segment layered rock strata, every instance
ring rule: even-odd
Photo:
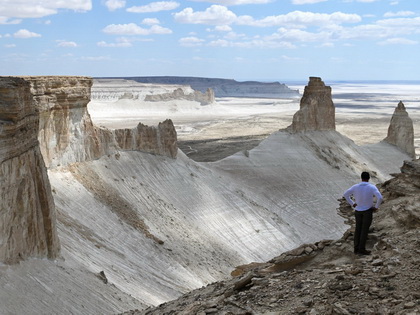
[[[25,79],[4,77],[0,81],[0,262],[7,263],[15,263],[28,257],[44,257],[55,258],[59,253],[60,246],[56,231],[56,219],[55,208],[45,165],[41,153],[37,138],[39,130],[39,114],[34,104],[30,89],[30,85]]]
[[[47,167],[54,167],[98,158],[116,149],[112,142],[112,135],[108,130],[99,128],[93,125],[89,114],[87,110],[87,105],[90,100],[90,89],[92,85],[92,78],[86,77],[44,76],[46,77],[23,77],[26,81],[30,82],[32,95],[36,106],[40,113],[40,124],[39,139],[41,147],[41,151]]]
[[[145,96],[145,101],[168,101],[176,99],[182,99],[192,101],[198,101],[202,105],[206,105],[211,104],[215,102],[215,96],[213,90],[209,88],[203,93],[199,91],[194,91],[193,93],[187,94],[180,88],[178,88],[174,91],[169,93],[150,95]]]
[[[138,150],[150,153],[169,156],[175,159],[177,152],[177,140],[175,128],[170,120],[163,122],[157,127],[149,127],[141,124],[132,130],[110,130],[93,125],[87,110],[87,105],[90,99],[91,77],[0,77],[0,262],[14,263],[29,257],[45,257],[54,258],[59,255],[60,245],[57,235],[55,208],[47,172],[47,167],[51,168],[99,158],[104,155],[114,153],[120,150]]]
[[[178,148],[177,148],[176,133],[173,123],[169,118],[155,127],[150,127],[143,124],[139,123],[137,127],[132,129],[118,129],[113,131],[114,135],[119,147],[124,150],[136,150],[175,158],[177,155]]]
[[[335,107],[332,100],[331,91],[331,87],[325,85],[321,78],[317,77],[310,77],[308,85],[305,87],[303,95],[300,102],[300,108],[293,117],[292,125],[288,127],[288,130],[295,132],[299,132],[319,130],[320,131],[331,130],[335,130]]]
[[[387,137],[383,140],[396,146],[409,155],[413,158],[415,158],[414,136],[414,132],[413,123],[407,112],[405,107],[402,101],[400,101],[395,109],[389,125]]]
[[[246,81],[242,82],[231,79],[212,78],[190,77],[162,76],[156,76],[154,77],[135,77],[123,78],[142,83],[151,84],[165,84],[188,85],[195,90],[203,92],[210,88],[214,91],[216,97],[239,97],[262,98],[293,98],[300,97],[299,91],[291,89],[284,84],[277,82],[268,82]]]
[[[119,144],[124,144],[121,134],[126,135],[126,131],[111,130],[94,125],[88,112],[87,105],[89,103],[92,84],[92,77],[45,76],[45,77],[23,77],[26,81],[30,82],[31,90],[36,106],[40,113],[40,124],[39,139],[42,153],[47,167],[54,167],[66,165],[76,162],[81,162],[99,158],[104,155],[111,154],[121,149],[145,151],[149,153],[168,155],[172,157],[176,156],[177,144],[176,132],[174,126],[161,129],[158,133],[156,127],[149,127],[135,128],[128,137],[136,139],[136,143],[127,147],[120,147]],[[163,144],[170,144],[170,148],[165,148]],[[137,130],[141,133],[136,135]],[[143,140],[147,142],[141,144]]]

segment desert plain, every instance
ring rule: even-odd
[[[294,114],[299,108],[300,98],[286,99],[246,98],[225,98],[215,98],[217,103],[201,106],[188,101],[177,100],[166,102],[147,103],[139,101],[123,99],[106,102],[93,99],[88,106],[94,123],[111,128],[131,128],[136,126],[138,122],[148,125],[155,125],[167,118],[172,119],[177,131],[180,149],[192,159],[208,162],[223,158],[245,149],[251,149],[269,135],[290,125]],[[416,155],[420,155],[420,84],[416,82],[350,82],[324,82],[331,87],[333,100],[336,110],[336,130],[354,141],[358,145],[372,144],[382,141],[386,136],[393,112],[399,101],[403,102],[414,125]],[[303,94],[306,82],[291,82],[288,87]],[[165,86],[153,86],[154,90],[165,90]],[[96,86],[101,84],[96,81]],[[116,84],[120,84],[117,79]]]

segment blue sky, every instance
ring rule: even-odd
[[[326,80],[420,80],[420,0],[197,0],[193,1],[103,0],[0,0],[0,75],[77,75],[100,76],[144,76],[167,75],[231,78],[239,80],[306,80],[310,76],[319,76]]]

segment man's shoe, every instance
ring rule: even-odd
[[[357,254],[362,255],[370,255],[371,253],[371,251],[365,250],[358,250]]]

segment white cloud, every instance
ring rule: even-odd
[[[215,31],[224,32],[228,32],[232,31],[232,28],[230,26],[226,25],[219,25],[214,28]]]
[[[237,20],[237,16],[233,12],[229,10],[224,6],[217,5],[213,5],[204,11],[193,12],[195,11],[191,8],[186,8],[180,12],[174,14],[175,20],[180,23],[193,24],[198,24],[221,25],[228,25],[233,23]]]
[[[106,26],[103,30],[104,33],[115,35],[140,35],[163,34],[171,34],[172,30],[162,27],[158,25],[153,25],[151,28],[147,29],[141,27],[136,24],[132,23],[128,23],[130,24],[113,24]]]
[[[11,20],[7,17],[3,16],[0,16],[0,25],[5,24],[19,24],[23,21],[20,19],[15,19]]]
[[[384,17],[402,17],[411,16],[415,14],[414,12],[410,11],[399,11],[397,12],[386,12],[384,15]]]
[[[340,12],[334,12],[330,14],[298,11],[294,11],[283,15],[269,16],[260,20],[257,20],[252,23],[252,25],[264,27],[265,26],[283,26],[285,25],[297,27],[318,26],[323,26],[339,24],[350,23],[357,23],[362,20],[360,16],[356,14],[348,14]]]
[[[149,4],[142,6],[134,6],[127,9],[127,12],[136,13],[147,13],[164,11],[173,10],[177,8],[180,4],[174,1],[162,1],[158,2],[153,2]]]
[[[92,9],[92,4],[91,0],[67,0],[63,1],[49,0],[45,0],[41,1],[37,0],[17,0],[13,1],[2,1],[0,8],[0,16],[4,17],[13,18],[39,18],[44,17],[50,15],[57,14],[60,9],[73,10],[73,11],[82,12],[88,11]]]
[[[6,48],[14,48],[17,46],[14,44],[7,44],[3,46]]]
[[[126,1],[124,0],[107,0],[105,3],[105,4],[109,11],[114,11],[118,9],[124,8],[126,4]]]
[[[160,21],[156,18],[147,18],[143,19],[141,23],[145,25],[156,25],[160,24]]]
[[[238,5],[251,4],[264,4],[269,3],[275,1],[273,0],[195,0],[193,1],[200,2],[209,2],[218,4],[226,6]],[[326,0],[322,0],[324,1]]]
[[[239,34],[234,32],[231,32],[227,33],[224,37],[225,39],[232,40],[236,40],[246,38],[246,35],[244,34]]]
[[[179,40],[179,42],[181,46],[192,47],[201,46],[203,43],[205,41],[196,37],[184,37]]]
[[[390,38],[378,43],[381,45],[415,45],[420,43],[417,41],[412,40],[403,38]]]
[[[28,38],[41,37],[41,35],[33,32],[31,32],[25,29],[21,29],[13,34],[14,37],[16,38],[20,38],[24,39]]]
[[[314,4],[316,3],[328,1],[329,0],[292,0],[292,4],[297,5],[310,4]]]
[[[57,46],[62,47],[78,47],[77,43],[73,42],[73,41],[57,40],[58,43]]]
[[[221,39],[217,39],[219,40],[212,41],[207,45],[211,46],[226,47],[232,46],[231,45],[231,43],[229,41]]]
[[[125,48],[134,46],[133,45],[132,42],[126,39],[121,39],[114,43],[108,43],[104,41],[99,42],[98,41],[97,46],[102,47],[121,48]]]
[[[80,58],[81,60],[86,61],[108,61],[112,59],[108,56],[84,56]]]
[[[348,14],[340,12],[335,12],[330,14],[296,11],[291,12],[283,15],[269,16],[259,20],[255,20],[252,16],[238,16],[227,8],[219,5],[213,5],[204,11],[200,11],[194,12],[193,8],[187,8],[179,12],[174,14],[175,20],[180,23],[193,24],[197,24],[218,25],[222,26],[234,24],[263,27],[282,26],[287,25],[297,27],[305,27],[313,25],[318,26],[325,26],[334,24],[353,23],[357,23],[362,20],[360,16],[356,14]]]

